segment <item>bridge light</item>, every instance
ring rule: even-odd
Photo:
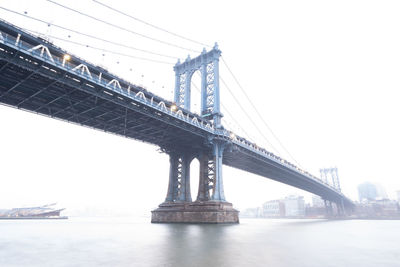
[[[173,106],[172,104],[170,108],[171,110],[172,111],[176,111],[177,109],[177,107],[174,103]]]
[[[230,138],[233,139],[235,139],[235,135],[232,131],[230,134]]]
[[[63,57],[62,67],[63,66],[64,66],[66,62],[67,61],[71,59],[71,56],[67,54],[66,53]]]

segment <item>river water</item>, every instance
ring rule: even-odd
[[[290,220],[242,219],[240,225],[197,225],[175,224],[151,224],[148,218],[71,218],[67,220],[22,220],[16,221],[0,220],[0,266],[147,266],[270,266],[285,267],[289,266],[326,267],[331,266],[396,267],[400,266],[400,221],[334,220]]]

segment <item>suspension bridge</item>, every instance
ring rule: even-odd
[[[272,153],[241,136],[225,128],[222,121],[220,90],[219,64],[221,52],[217,44],[210,50],[204,50],[195,58],[188,58],[182,62],[178,61],[174,67],[175,75],[174,101],[169,101],[104,69],[68,52],[50,42],[5,21],[0,21],[0,103],[4,105],[91,128],[158,146],[170,158],[169,183],[165,200],[152,214],[152,222],[234,223],[238,221],[238,213],[225,198],[222,169],[225,165],[268,178],[319,195],[327,202],[336,204],[339,212],[343,213],[353,207],[353,202],[342,193],[338,182],[332,185],[326,180],[320,179],[287,160]],[[194,73],[200,69],[201,78],[201,114],[191,112],[191,80]],[[190,195],[190,164],[196,157],[200,163],[198,193],[196,197]]]

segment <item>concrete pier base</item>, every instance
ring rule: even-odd
[[[210,201],[201,202],[195,201],[197,202],[167,202],[160,204],[158,209],[152,211],[152,223],[239,223],[238,211],[233,208],[231,203],[226,202]]]

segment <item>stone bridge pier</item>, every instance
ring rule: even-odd
[[[222,173],[222,160],[225,143],[220,141],[214,141],[212,145],[212,149],[198,152],[192,151],[172,151],[168,153],[170,159],[169,182],[167,195],[165,200],[157,209],[152,211],[152,223],[239,223],[238,211],[232,208],[232,204],[225,200]],[[198,192],[196,200],[192,201],[190,190],[190,162],[197,157],[200,163]]]

